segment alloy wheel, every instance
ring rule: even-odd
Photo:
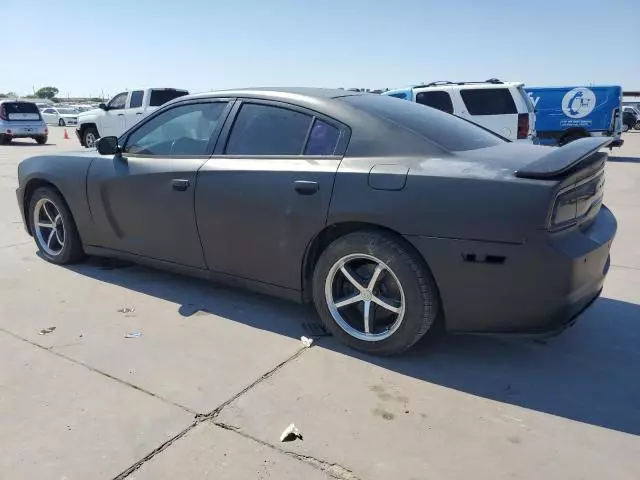
[[[33,217],[34,219],[34,229],[40,246],[47,254],[54,257],[60,254],[64,248],[65,236],[64,222],[57,206],[49,198],[41,198],[35,205]]]
[[[346,333],[360,340],[375,342],[387,339],[397,331],[405,317],[405,294],[398,278],[388,265],[372,255],[362,254],[350,254],[339,259],[328,272],[325,282],[325,295],[329,311],[335,321]]]

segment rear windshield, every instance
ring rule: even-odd
[[[187,95],[189,93],[183,90],[165,89],[159,90],[152,90],[151,93],[149,106],[160,106],[176,98]]]
[[[40,112],[36,104],[29,102],[3,102],[0,106],[4,109],[7,120],[36,120],[41,119]]]
[[[369,94],[342,97],[338,99],[368,113],[400,125],[424,137],[445,149],[451,151],[464,151],[494,146],[507,142],[503,138],[470,122],[427,106],[386,96]]]
[[[518,113],[515,103],[508,88],[483,88],[481,89],[464,89],[460,90],[460,94],[465,104],[470,115],[497,115],[514,114]]]

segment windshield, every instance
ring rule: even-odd
[[[505,139],[473,123],[452,115],[427,106],[391,97],[371,94],[348,96],[337,98],[340,100],[377,117],[383,118],[400,125],[426,138],[449,151],[463,151],[489,147],[508,142]]]
[[[58,112],[61,114],[77,114],[78,112],[77,110],[71,109],[58,109]]]

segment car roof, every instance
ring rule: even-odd
[[[355,92],[346,90],[325,88],[299,87],[259,87],[257,88],[246,88],[222,90],[188,95],[179,99],[183,100],[193,98],[228,97],[226,96],[235,97],[236,96],[280,100],[288,98],[292,100],[304,98],[327,99],[332,99],[347,96],[358,95],[362,95],[362,92]]]

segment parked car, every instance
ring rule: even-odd
[[[74,109],[58,107],[48,107],[41,110],[41,114],[46,123],[62,126],[71,125],[76,125],[78,121],[78,116],[80,112]]]
[[[638,123],[638,116],[634,110],[625,108],[623,111],[623,131],[625,132],[634,128],[635,128]]]
[[[409,88],[386,91],[382,95],[408,100],[440,110],[460,117],[469,120],[513,141],[521,141],[529,143],[535,140],[535,114],[533,106],[523,89],[523,83],[515,82],[502,82],[496,79],[491,79],[484,82],[434,82]]]
[[[527,87],[526,89],[536,109],[536,130],[540,143],[544,145],[564,145],[577,139],[588,137],[613,137],[610,147],[621,146],[623,142],[621,135],[623,127],[622,122],[622,87],[600,85],[596,86]]]
[[[632,128],[640,131],[640,107],[633,105],[635,106],[623,106],[623,124],[628,127],[627,130]]]
[[[9,143],[15,138],[32,138],[39,144],[46,144],[48,137],[48,129],[41,116],[40,112],[35,104],[31,102],[8,100],[0,100],[0,146]]]
[[[599,151],[612,139],[586,138],[557,149],[511,142],[468,121],[413,103],[373,94],[317,89],[252,89],[193,95],[172,101],[118,137],[101,137],[95,154],[69,153],[28,158],[18,165],[18,201],[26,227],[44,258],[55,264],[78,262],[87,254],[126,258],[150,265],[243,286],[302,302],[313,300],[324,323],[335,336],[355,348],[375,354],[394,354],[409,348],[439,321],[452,331],[541,333],[563,328],[599,296],[609,265],[609,252],[616,230],[616,218],[602,203],[606,154]]]
[[[88,111],[80,115],[76,133],[82,146],[89,148],[93,147],[97,139],[103,136],[118,136],[164,104],[174,99],[188,94],[188,90],[183,90],[171,88],[146,88],[116,94],[107,104],[100,104],[98,109]]]

